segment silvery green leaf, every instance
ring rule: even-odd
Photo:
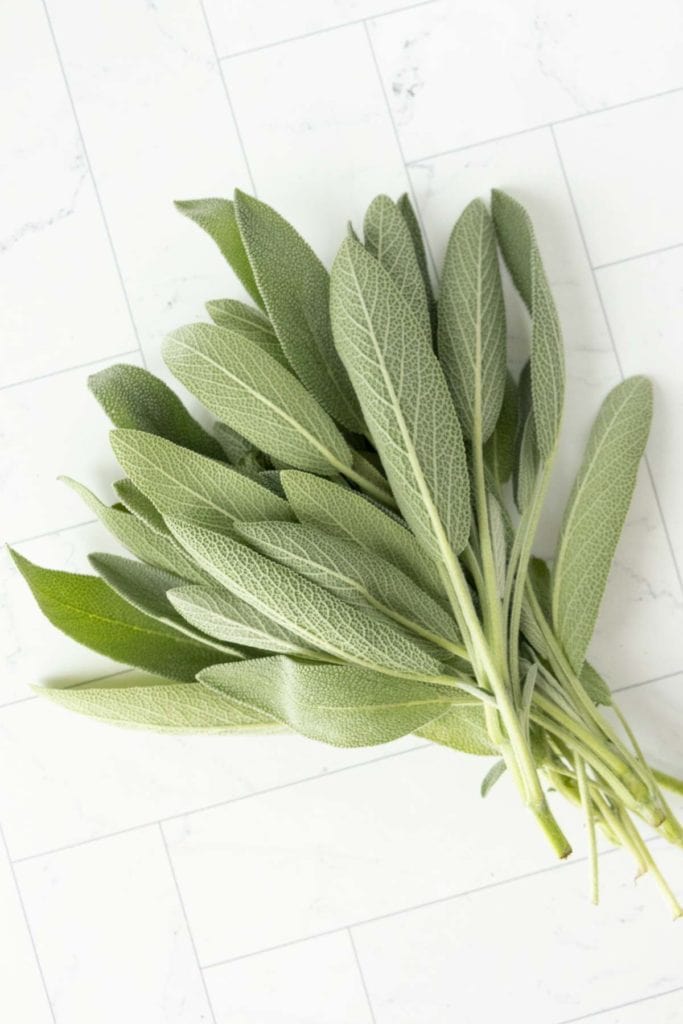
[[[492,210],[498,239],[507,265],[517,288],[529,309],[532,319],[531,362],[531,382],[533,401],[533,411],[538,449],[542,459],[549,459],[554,451],[561,422],[564,398],[564,358],[560,325],[555,306],[539,252],[532,223],[526,211],[515,199],[495,189],[492,195]]]
[[[194,562],[170,534],[161,534],[133,515],[108,506],[100,501],[88,488],[69,478],[60,478],[71,487],[119,542],[138,558],[158,568],[178,575],[193,582],[206,582],[207,576]]]
[[[333,343],[329,315],[329,275],[311,248],[290,224],[265,203],[235,190],[235,210],[243,242],[270,320],[289,363],[301,381],[326,411],[345,427],[362,434],[364,427],[357,400]]]
[[[305,655],[311,651],[299,639],[277,623],[229,591],[215,587],[183,586],[168,592],[168,598],[172,605],[185,620],[197,629],[219,640],[271,652]]]
[[[492,493],[487,495],[489,525],[497,591],[497,595],[501,600],[504,593],[507,568],[507,546],[505,525],[501,505]]]
[[[517,386],[509,371],[506,376],[506,381],[501,409],[496,425],[485,446],[484,453],[486,463],[500,488],[510,479],[515,461],[515,445],[517,432],[518,414]]]
[[[431,329],[428,305],[424,282],[410,230],[405,218],[394,202],[387,195],[379,195],[370,204],[364,220],[364,234],[365,246],[391,277],[417,319],[427,331]]]
[[[556,633],[574,670],[580,671],[592,635],[613,557],[632,497],[639,463],[646,445],[652,414],[652,390],[650,382],[644,377],[631,377],[615,387],[603,403],[590,435],[585,455],[568,502],[553,568],[552,617]]]
[[[209,410],[261,450],[298,468],[329,475],[352,463],[351,452],[338,428],[312,395],[295,377],[253,342],[229,330],[206,324],[194,324],[176,330],[166,338],[163,349],[164,359],[173,373]]]
[[[43,613],[53,625],[77,642],[113,660],[178,680],[193,680],[200,669],[216,661],[217,651],[180,634],[174,629],[139,611],[123,599],[99,578],[47,569],[34,564],[15,552],[11,552],[14,561],[30,588]]]
[[[90,563],[101,578],[126,601],[146,614],[190,637],[196,641],[221,650],[226,657],[242,658],[243,654],[234,648],[218,644],[209,637],[191,628],[170,602],[167,595],[168,591],[186,585],[186,581],[175,575],[145,564],[111,554],[96,553],[89,556]]]
[[[165,383],[145,369],[133,365],[116,364],[88,377],[88,386],[110,419],[116,427],[135,429],[158,435],[213,458],[221,459],[223,455],[220,445],[188,412],[178,397]]]
[[[482,781],[480,790],[482,798],[485,798],[498,780],[504,773],[506,769],[506,765],[504,759],[497,760],[486,774]]]
[[[134,672],[115,678],[67,688],[47,687],[35,688],[41,696],[67,709],[101,721],[128,728],[138,728],[167,733],[205,733],[274,732],[281,731],[282,726],[272,718],[234,703],[197,682],[174,683],[167,679]]]
[[[267,488],[243,475],[235,469],[162,439],[139,431],[116,430],[111,433],[112,447],[118,461],[135,484],[163,515],[177,515],[215,530],[229,530],[233,520],[292,519],[293,515],[287,503]]]
[[[227,328],[250,339],[284,366],[288,368],[288,364],[274,330],[265,316],[261,313],[245,304],[235,300],[224,299],[211,301],[206,303],[206,308],[212,320],[216,325]]]
[[[252,298],[259,306],[263,307],[263,302],[250,265],[238,228],[233,201],[220,198],[208,198],[196,200],[178,201],[174,204],[178,210],[196,223],[211,237],[234,272]]]
[[[403,193],[397,201],[398,208],[405,220],[410,233],[415,253],[423,280],[425,291],[427,297],[432,333],[436,333],[437,317],[437,307],[429,270],[425,245],[418,218],[407,194]]]
[[[589,696],[595,704],[609,706],[612,702],[612,696],[609,687],[603,678],[589,662],[585,661],[579,674],[579,678]]]
[[[546,562],[539,558],[532,557],[529,562],[527,583],[533,590],[541,610],[549,623],[551,618],[551,588],[550,571]],[[525,596],[522,606],[521,619],[521,628],[524,635],[541,657],[547,657],[549,653],[545,638],[536,620],[529,602]]]
[[[371,607],[430,640],[440,637],[457,642],[459,635],[452,617],[434,600],[397,567],[372,551],[364,549],[352,541],[335,535],[314,524],[264,522],[236,524],[237,532],[263,554],[286,565],[348,601],[361,607]]]
[[[439,304],[438,355],[452,394],[464,435],[471,440],[479,439],[483,443],[490,437],[499,418],[506,382],[506,335],[505,314],[493,223],[483,202],[477,198],[467,206],[453,228],[447,248],[442,277]]]
[[[317,524],[338,536],[352,540],[366,550],[375,552],[398,567],[432,595],[442,600],[444,596],[434,562],[425,555],[410,532],[390,515],[356,492],[310,474],[285,470],[281,475],[281,481],[295,515],[302,522]]]
[[[148,498],[128,479],[121,479],[113,484],[114,489],[126,509],[141,520],[152,529],[161,534],[169,534],[163,519],[160,513]]]
[[[539,464],[536,437],[535,425],[533,417],[529,415],[523,427],[519,452],[519,458],[515,480],[516,485],[515,500],[519,511],[523,513],[530,505],[533,497],[538,473]]]
[[[415,731],[417,735],[444,746],[470,754],[488,756],[497,754],[498,750],[490,741],[486,727],[484,713],[480,705],[463,705],[453,707],[443,715]]]
[[[307,737],[340,747],[368,746],[385,743],[405,735],[448,710],[458,695],[452,688],[412,682],[348,665],[309,664],[280,656],[244,662],[239,671],[226,671],[227,666],[217,665],[202,672],[199,680],[213,691],[260,713],[274,718]]]
[[[333,267],[331,281],[331,310],[335,341],[354,384],[370,431],[402,514],[425,549],[436,559],[442,559],[448,545],[456,555],[468,544],[470,525],[469,477],[461,430],[443,374],[432,348],[429,328],[418,320],[386,271],[364,247],[348,238],[342,244]]]
[[[198,563],[220,583],[243,600],[303,640],[305,644],[364,667],[386,671],[397,670],[421,676],[440,675],[443,671],[443,665],[424,651],[423,647],[395,624],[354,607],[285,566],[276,563],[231,538],[179,520],[168,519],[169,528]]]
[[[214,434],[225,456],[230,464],[235,465],[238,463],[253,450],[252,444],[226,424],[217,421],[214,425]]]

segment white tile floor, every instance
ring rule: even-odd
[[[349,213],[357,220],[375,192],[413,190],[438,264],[451,222],[469,198],[499,184],[527,202],[534,216],[565,327],[569,367],[567,432],[542,546],[548,550],[590,420],[606,389],[624,374],[645,371],[656,383],[656,411],[652,439],[592,651],[654,757],[666,770],[681,772],[683,652],[682,322],[683,10],[679,0],[614,5],[613,0],[406,2],[399,0],[203,0],[10,0],[0,6],[0,64],[3,88],[0,235],[0,464],[2,537],[42,563],[82,571],[87,551],[112,545],[76,499],[54,479],[60,471],[86,479],[103,493],[114,475],[104,421],[84,388],[91,370],[121,357],[160,370],[159,343],[166,330],[201,314],[204,300],[241,292],[210,244],[172,209],[171,200],[250,188],[293,220],[329,261]],[[565,811],[577,838],[575,863],[556,866],[503,784],[484,804],[477,794],[483,764],[406,739],[382,749],[337,751],[297,738],[220,739],[146,736],[79,720],[31,696],[28,683],[65,674],[85,680],[120,670],[49,629],[3,554],[0,566],[0,823],[0,1019],[25,1024],[200,1024],[480,1024],[506,1019],[532,1024],[676,1024],[683,1021],[683,940],[647,880],[634,889],[625,857],[604,853],[604,904],[597,910],[588,905],[580,822]],[[672,880],[683,890],[682,857],[660,850]],[[513,336],[524,329],[513,306]]]

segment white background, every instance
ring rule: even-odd
[[[166,330],[203,315],[204,300],[241,293],[215,249],[170,201],[251,189],[290,218],[329,262],[350,215],[357,224],[374,193],[413,190],[437,265],[454,218],[472,196],[502,186],[529,205],[567,334],[569,376],[565,444],[541,547],[547,554],[590,421],[605,390],[626,374],[645,371],[656,384],[656,413],[652,438],[592,651],[658,764],[681,773],[683,710],[683,472],[682,206],[683,40],[681,1],[475,0],[402,4],[394,0],[172,0],[5,0],[0,6],[3,159],[0,171],[0,424],[1,536],[38,563],[83,571],[86,553],[111,543],[56,474],[87,480],[105,496],[116,471],[106,446],[107,423],[84,385],[89,372],[122,358],[160,371],[159,344]],[[485,803],[477,794],[486,763],[407,739],[384,748],[338,752],[299,738],[169,738],[128,733],[71,716],[29,694],[28,684],[61,674],[84,680],[117,671],[115,664],[82,651],[44,622],[5,558],[1,579],[0,780],[0,1017],[15,1024],[428,1024],[512,1021],[528,1024],[672,1024],[683,1021],[683,924],[675,927],[649,878],[634,886],[632,865],[622,853],[603,854],[603,905],[588,905],[583,826],[571,809],[562,818],[575,837],[575,858],[558,866],[504,779]],[[651,846],[683,895],[683,858],[656,840]],[[513,304],[511,330],[520,345],[526,326]]]

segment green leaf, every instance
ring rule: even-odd
[[[522,430],[518,464],[515,479],[516,486],[515,499],[519,511],[523,513],[532,502],[538,473],[539,465],[535,425],[533,416],[529,414]]]
[[[237,524],[238,533],[263,554],[291,568],[346,600],[361,607],[371,607],[430,640],[441,638],[457,642],[459,636],[454,621],[435,600],[422,590],[398,568],[374,552],[362,548],[350,540],[336,536],[313,524],[263,522]]]
[[[595,704],[609,706],[612,702],[612,696],[608,685],[602,677],[590,663],[586,661],[583,665],[580,673],[579,678],[590,698]]]
[[[438,744],[470,754],[486,756],[494,755],[499,752],[489,739],[483,710],[480,705],[464,705],[454,707],[435,720],[415,730],[416,734]]]
[[[604,401],[591,432],[583,462],[576,479],[565,514],[553,570],[552,614],[555,631],[573,668],[580,672],[593,631],[613,557],[632,497],[639,463],[646,445],[652,413],[652,388],[645,377],[633,377],[616,386]]]
[[[499,242],[506,262],[515,284],[532,315],[531,364],[531,382],[533,401],[533,411],[538,448],[542,459],[548,460],[554,452],[561,421],[564,398],[564,358],[560,325],[555,306],[542,263],[531,221],[525,209],[517,202],[505,193],[495,190],[492,194],[492,211]]]
[[[356,492],[310,474],[289,470],[281,473],[281,481],[291,506],[299,521],[319,525],[336,535],[354,541],[367,551],[373,551],[394,564],[435,597],[443,600],[443,592],[434,562],[425,555],[410,532],[390,515]]]
[[[170,534],[161,534],[133,515],[105,505],[85,486],[69,478],[63,477],[62,480],[75,491],[109,531],[132,553],[142,560],[158,568],[178,575],[193,582],[206,582],[206,576]]]
[[[166,679],[131,672],[122,677],[69,688],[37,687],[36,692],[50,701],[67,709],[101,721],[128,728],[139,728],[166,733],[214,733],[273,732],[282,731],[280,724],[262,713],[248,710],[196,682],[174,683]]]
[[[139,431],[116,430],[111,433],[112,447],[118,461],[136,485],[163,515],[175,515],[216,530],[230,530],[233,520],[292,519],[293,515],[286,501],[231,467],[200,455],[160,438]]]
[[[289,368],[287,361],[274,330],[265,316],[258,311],[236,300],[224,299],[207,302],[206,309],[215,324],[229,329],[248,338],[287,368]]]
[[[233,593],[312,646],[364,667],[386,671],[398,670],[421,676],[440,675],[444,667],[397,626],[385,619],[359,610],[285,566],[276,563],[231,538],[179,520],[168,519],[169,528],[200,565]]]
[[[494,763],[485,776],[482,782],[480,791],[482,798],[485,798],[498,780],[504,773],[506,769],[505,760],[501,759]]]
[[[404,216],[393,201],[387,195],[379,195],[370,204],[364,220],[364,234],[365,246],[391,277],[417,319],[426,330],[431,330],[431,325],[425,287],[409,227]]]
[[[244,458],[255,450],[252,444],[226,424],[217,421],[214,426],[214,434],[225,456],[230,464],[237,465]]]
[[[352,464],[351,452],[341,433],[316,400],[296,378],[252,341],[229,330],[212,325],[196,324],[175,330],[165,340],[163,352],[166,363],[177,378],[217,416],[261,450],[295,467],[328,475]]]
[[[333,343],[329,315],[329,275],[316,255],[291,225],[270,207],[254,198],[235,190],[235,209],[242,239],[270,320],[289,363],[305,386],[328,413],[344,426],[362,434],[364,427],[357,401]]]
[[[167,597],[168,590],[185,586],[186,581],[175,575],[142,563],[111,554],[96,553],[89,556],[89,561],[100,577],[125,600],[139,610],[201,643],[214,648],[219,648],[227,657],[244,658],[243,654],[235,648],[217,644],[208,636],[204,635],[189,627],[186,620],[179,614]]]
[[[442,278],[439,305],[438,352],[465,436],[471,440],[486,441],[493,432],[500,414],[506,379],[506,337],[505,314],[493,223],[483,202],[477,198],[468,205],[454,226],[447,248]]]
[[[488,505],[488,512],[492,551],[498,599],[502,600],[504,592],[507,568],[507,546],[505,525],[501,506],[492,493],[487,495]]]
[[[499,486],[502,487],[511,477],[515,460],[515,443],[518,421],[518,409],[517,386],[509,371],[506,376],[506,382],[500,414],[493,432],[486,443],[484,451],[485,461]]]
[[[418,264],[423,280],[425,291],[427,297],[432,333],[436,333],[437,321],[437,306],[428,266],[427,255],[424,241],[418,218],[407,194],[403,193],[397,201],[398,208],[405,220],[409,230]]]
[[[178,210],[197,224],[211,237],[234,272],[252,298],[259,306],[263,307],[263,302],[242,241],[236,219],[234,205],[232,201],[221,198],[209,198],[197,200],[176,201],[175,205]]]
[[[142,430],[162,437],[213,458],[223,459],[222,449],[216,440],[189,414],[180,400],[166,384],[148,371],[137,366],[117,364],[88,377],[88,386],[110,419],[116,427]]]
[[[307,737],[340,747],[368,746],[385,743],[405,735],[446,711],[455,702],[453,688],[411,682],[351,666],[306,664],[283,656],[246,661],[237,672],[233,666],[217,665],[202,672],[200,680],[212,690],[262,714],[271,716]]]
[[[335,341],[350,374],[395,497],[403,515],[419,541],[434,558],[443,559],[448,545],[456,555],[468,544],[470,525],[469,479],[462,434],[443,373],[432,350],[429,329],[418,320],[388,274],[363,246],[347,238],[342,244],[333,266],[331,282],[331,308]]]
[[[174,629],[142,613],[125,601],[99,578],[48,569],[33,564],[15,551],[11,551],[14,561],[30,588],[42,612],[54,626],[79,643],[111,659],[177,680],[193,680],[199,670],[216,661],[215,650],[182,636]]]
[[[161,534],[168,534],[163,518],[151,501],[128,479],[121,479],[113,484],[114,489],[123,505],[127,510],[140,519],[150,528]]]
[[[300,639],[252,606],[228,591],[216,587],[184,586],[168,592],[167,596],[172,605],[183,618],[197,629],[219,640],[271,652],[306,655],[311,649],[301,643]]]

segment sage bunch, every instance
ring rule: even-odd
[[[631,851],[641,871],[653,872],[676,915],[682,912],[639,832],[640,821],[682,846],[683,832],[661,789],[681,790],[682,783],[651,769],[587,652],[648,435],[652,406],[651,384],[641,376],[622,381],[606,398],[593,426],[551,563],[534,556],[533,548],[557,450],[566,387],[561,329],[531,221],[521,205],[503,192],[469,203],[452,230],[436,298],[417,219],[408,198],[377,197],[366,212],[361,239],[350,226],[329,274],[310,247],[282,217],[257,199],[237,191],[233,200],[209,199],[176,204],[213,238],[254,303],[219,299],[206,304],[210,321],[181,327],[166,338],[162,352],[169,371],[216,419],[211,432],[194,419],[168,385],[142,368],[120,364],[93,375],[89,386],[113,423],[111,445],[123,473],[110,506],[78,482],[66,480],[131,556],[92,553],[93,577],[40,568],[15,552],[14,558],[48,620],[71,637],[135,671],[84,685],[40,687],[40,694],[70,709],[125,726],[170,731],[234,733],[290,730],[339,746],[382,744],[411,733],[469,754],[494,758],[482,781],[483,796],[506,772],[560,858],[572,849],[547,799],[549,789],[583,808],[590,843],[592,897],[598,901],[597,831]],[[509,372],[499,252],[529,314],[530,355],[518,377]]]

